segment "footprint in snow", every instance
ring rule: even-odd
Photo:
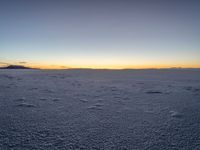
[[[55,101],[60,101],[62,99],[58,98],[53,98],[53,101],[57,102]]]
[[[96,106],[91,106],[86,108],[89,110],[101,110],[103,109]]]
[[[41,98],[38,100],[45,101],[48,99],[46,98]]]
[[[181,118],[182,116],[179,112],[175,111],[171,111],[169,112],[171,116],[172,117],[177,118]]]
[[[102,108],[103,104],[97,103],[91,106],[87,107],[88,110],[102,110]]]
[[[128,97],[124,97],[123,100],[130,100],[130,98]]]
[[[23,103],[16,105],[19,107],[30,107],[28,108],[32,107],[36,107],[36,105],[27,103]]]
[[[150,94],[162,94],[162,92],[160,91],[148,91],[145,93]]]
[[[200,88],[197,88],[189,86],[188,87],[184,87],[185,90],[190,91],[195,93],[200,92]]]
[[[80,99],[80,101],[84,103],[88,102],[88,100],[86,99]]]

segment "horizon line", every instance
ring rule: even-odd
[[[155,70],[170,69],[200,69],[200,67],[155,67],[139,68],[96,68],[84,67],[86,68],[82,67],[84,68],[79,67],[75,67],[71,68],[73,67],[65,68],[45,68],[35,67],[31,67],[24,65],[9,65],[0,67],[0,69],[10,69],[5,67],[14,66],[16,66],[27,67],[23,69],[28,69],[43,70]],[[15,68],[12,68],[12,69],[16,69]],[[17,69],[18,69],[20,68],[16,68]]]
[[[79,66],[70,66],[72,67],[65,65],[43,65],[39,64],[19,63],[15,63],[1,62],[0,60],[0,68],[5,68],[11,66],[19,66],[33,69],[50,70],[59,70],[76,69],[86,69],[103,70],[133,70],[156,69],[200,69],[200,66],[196,64],[197,65],[172,65],[172,66],[164,64],[162,65],[148,65],[130,66],[132,65],[124,66],[113,66],[115,65],[109,66],[87,66],[83,67]]]

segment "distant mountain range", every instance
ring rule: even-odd
[[[11,65],[4,67],[0,67],[0,69],[34,69],[32,68],[19,65]]]

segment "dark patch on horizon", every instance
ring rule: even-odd
[[[0,69],[32,69],[32,68],[24,66],[18,65],[9,65],[5,67],[1,67]]]

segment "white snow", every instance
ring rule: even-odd
[[[137,150],[158,150],[165,149],[170,150],[174,149],[183,150],[195,150],[200,149],[200,81],[200,69],[164,69],[162,70],[64,70],[0,70],[0,150],[25,150],[29,149],[47,150],[85,149],[90,150],[98,149],[105,150]]]

